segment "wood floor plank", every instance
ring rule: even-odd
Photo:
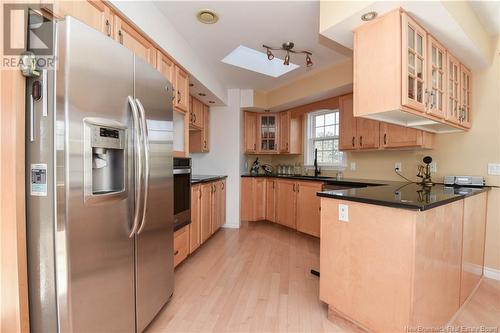
[[[221,229],[175,270],[175,291],[173,297],[147,329],[147,332],[327,332],[359,332],[360,330],[345,321],[340,320],[333,322],[327,319],[328,310],[326,305],[319,300],[319,278],[309,273],[311,269],[319,270],[319,239],[271,223],[265,222],[243,223],[241,229]],[[500,282],[484,279],[480,287],[456,318],[452,324],[468,327],[500,327]]]

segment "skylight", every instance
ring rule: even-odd
[[[276,57],[272,60],[268,60],[266,53],[265,53],[240,45],[220,61],[224,63],[273,77],[278,77],[296,69],[300,66],[292,63],[287,66],[283,64],[283,60]]]

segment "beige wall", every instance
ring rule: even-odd
[[[426,151],[391,151],[353,152],[347,153],[348,166],[350,162],[356,162],[356,171],[351,171],[348,167],[344,172],[344,177],[389,180],[402,180],[393,171],[395,162],[402,162],[403,174],[408,177],[415,178],[417,166],[425,155],[431,155],[437,164],[437,173],[433,175],[435,180],[442,181],[443,175],[479,175],[485,177],[488,185],[500,186],[500,177],[487,175],[487,163],[500,163],[500,54],[500,38],[492,41],[492,45],[496,45],[496,51],[492,65],[486,69],[473,72],[473,126],[469,132],[436,135],[434,149]],[[488,267],[500,269],[500,189],[493,189],[490,193],[485,262]],[[303,155],[298,156],[259,156],[262,163],[268,163],[273,165],[303,163]],[[248,167],[256,157],[248,156]],[[325,174],[333,174],[333,172],[324,171]]]

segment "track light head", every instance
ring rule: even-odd
[[[283,64],[287,66],[289,65],[290,57],[288,50],[287,53],[285,57],[284,62]]]
[[[273,60],[274,58],[274,56],[270,49],[268,47],[267,52],[267,56],[268,60]]]
[[[307,54],[306,57],[306,65],[307,67],[311,67],[313,64],[312,60],[309,54]]]

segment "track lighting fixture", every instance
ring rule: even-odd
[[[293,42],[287,42],[282,44],[283,45],[279,48],[272,47],[265,45],[262,46],[267,49],[266,55],[267,53],[268,60],[273,60],[274,56],[271,50],[281,50],[286,51],[286,56],[285,56],[283,64],[287,67],[290,63],[290,53],[295,53],[295,54],[299,53],[306,54],[306,66],[310,68],[313,64],[311,57],[312,53],[308,51],[302,50],[293,50],[294,44]]]

